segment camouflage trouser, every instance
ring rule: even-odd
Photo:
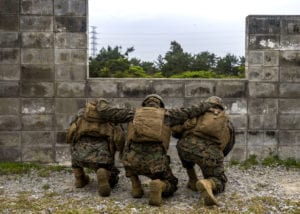
[[[167,188],[161,195],[165,197],[172,195],[177,189],[178,180],[173,174],[170,167],[170,157],[166,155],[165,151],[161,143],[146,142],[148,143],[130,143],[126,145],[123,157],[123,162],[126,172],[126,176],[129,177],[135,175],[143,175],[148,177],[152,179],[158,179],[163,180],[167,184]]]
[[[196,163],[201,169],[203,175],[205,179],[212,179],[216,184],[216,190],[214,190],[215,193],[219,193],[224,191],[227,180],[224,170],[224,157],[223,153],[220,149],[216,143],[208,141],[207,140],[192,136],[188,136],[183,138],[179,140],[176,147],[177,147],[178,154],[182,162],[184,168],[189,169],[193,168]]]
[[[71,145],[71,159],[73,168],[84,168],[84,167],[92,169],[95,171],[100,168],[104,168],[111,171],[110,183],[113,188],[118,181],[118,175],[120,172],[114,165],[114,154],[111,154],[107,140],[95,137],[89,136],[82,136],[77,142]]]

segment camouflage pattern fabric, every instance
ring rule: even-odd
[[[109,150],[109,146],[107,141],[108,140],[90,136],[82,136],[77,142],[71,145],[72,166],[77,167],[86,167],[97,170],[100,167],[106,166],[107,165],[111,167],[114,163],[113,155],[111,154]]]
[[[224,157],[223,153],[220,149],[216,143],[194,136],[188,136],[179,140],[176,146],[177,148],[178,154],[182,162],[184,168],[189,169],[193,168],[196,163],[201,169],[204,179],[212,179],[216,184],[216,188],[215,193],[219,193],[225,191],[225,184],[227,180],[224,169],[224,163],[223,165]]]
[[[143,175],[148,177],[152,179],[160,179],[165,181],[167,185],[167,189],[163,192],[162,196],[166,197],[172,195],[177,189],[178,180],[173,174],[170,167],[170,156],[166,155],[161,143],[155,142],[144,142],[143,144],[139,143],[130,143],[126,145],[122,162],[123,162],[126,172],[126,176],[129,177],[135,175]]]

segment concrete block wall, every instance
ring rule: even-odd
[[[228,108],[228,112],[236,127],[236,136],[237,142],[234,150],[227,159],[244,160],[251,154],[257,154],[259,158],[263,158],[270,151],[277,153],[283,158],[293,158],[300,159],[299,104],[299,60],[298,53],[300,45],[299,34],[299,16],[249,16],[246,21],[247,30],[246,41],[247,78],[242,80],[196,79],[90,79],[87,75],[87,60],[88,0],[0,0],[0,161],[36,161],[46,163],[66,163],[70,162],[69,147],[65,142],[65,131],[72,116],[90,99],[104,97],[121,106],[129,105],[139,106],[144,97],[150,93],[158,93],[164,98],[167,108],[192,105],[212,95],[216,95],[223,98]],[[177,157],[174,139],[169,152],[173,157]]]

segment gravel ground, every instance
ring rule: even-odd
[[[187,178],[185,171],[178,162],[172,165],[174,173],[179,179],[179,188],[173,197],[164,199],[162,207],[152,207],[147,204],[148,186],[149,180],[145,177],[141,177],[145,193],[144,197],[140,199],[133,199],[130,194],[130,182],[124,175],[124,170],[120,168],[121,171],[119,183],[109,198],[98,197],[95,173],[89,172],[91,182],[84,188],[78,189],[73,186],[74,181],[71,171],[51,172],[49,176],[41,177],[37,171],[33,170],[29,173],[21,175],[0,175],[0,213],[169,213],[248,213],[300,213],[300,173],[299,169],[288,169],[281,167],[270,168],[258,166],[244,171],[237,166],[226,166],[226,172],[228,181],[225,192],[216,197],[220,203],[219,207],[214,207],[208,208],[203,205],[198,192],[194,192],[186,188]],[[198,171],[199,177],[201,177],[200,171]]]

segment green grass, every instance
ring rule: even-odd
[[[47,177],[49,176],[51,172],[70,171],[71,171],[71,168],[69,167],[57,165],[44,165],[36,163],[19,163],[5,162],[1,162],[0,165],[0,173],[1,175],[18,174],[26,174],[30,172],[32,170],[36,170],[41,177]]]

